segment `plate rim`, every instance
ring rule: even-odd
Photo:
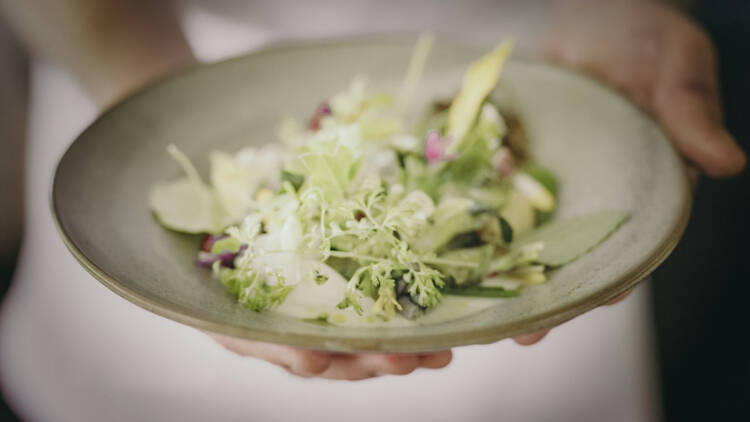
[[[71,142],[56,164],[49,198],[49,204],[55,227],[68,250],[85,270],[108,289],[129,302],[155,314],[206,332],[231,336],[243,339],[281,344],[310,349],[337,352],[377,352],[412,353],[437,351],[459,346],[491,343],[507,338],[554,327],[608,302],[632,289],[664,261],[678,244],[690,219],[693,195],[685,162],[680,159],[683,201],[679,215],[663,240],[646,259],[630,271],[605,286],[560,307],[512,321],[453,333],[416,335],[403,337],[377,338],[362,330],[363,335],[347,337],[323,334],[288,333],[214,321],[200,316],[196,310],[144,294],[111,276],[83,253],[72,239],[61,220],[57,196],[61,167],[74,145],[102,119],[136,98],[147,93],[171,79],[216,66],[224,66],[232,62],[283,50],[381,42],[413,42],[413,38],[398,34],[392,35],[349,37],[309,40],[286,40],[266,45],[256,50],[210,63],[196,63],[161,77],[128,94],[105,109]],[[614,94],[635,107],[633,103],[611,87],[593,78],[522,54],[512,61],[550,67],[584,79]],[[672,151],[679,156],[668,136],[651,116],[641,111],[642,118],[650,120],[669,143]],[[451,40],[455,44],[476,48],[480,43]]]

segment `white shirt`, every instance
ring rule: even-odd
[[[26,172],[26,232],[15,279],[0,314],[0,379],[7,398],[24,419],[47,421],[249,421],[398,421],[580,421],[584,420],[643,421],[659,419],[657,376],[654,362],[653,333],[648,289],[641,288],[617,306],[598,309],[557,328],[538,345],[523,348],[508,340],[489,345],[457,348],[453,363],[444,370],[419,370],[405,377],[390,376],[355,383],[298,378],[258,359],[236,357],[200,332],[148,312],[119,298],[87,274],[66,250],[56,232],[47,203],[55,164],[75,136],[96,117],[97,109],[65,72],[47,64],[34,62]],[[347,7],[327,8],[337,3],[330,0],[304,8],[302,3],[276,2],[222,3],[231,13],[213,14],[197,6],[185,15],[187,35],[200,59],[213,60],[243,52],[277,39],[328,36],[341,34],[430,29],[448,32],[469,23],[477,40],[512,35],[523,45],[536,30],[528,23],[540,4],[529,2],[498,8],[487,2],[425,3],[349,2]]]

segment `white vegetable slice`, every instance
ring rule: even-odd
[[[485,278],[480,284],[480,286],[485,287],[499,287],[508,290],[517,290],[523,286],[523,280],[519,279],[519,278],[506,275],[499,275],[493,277]]]

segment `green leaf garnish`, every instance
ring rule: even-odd
[[[487,298],[505,298],[516,297],[520,295],[520,290],[508,290],[498,287],[468,286],[470,287],[465,287],[449,288],[443,291],[444,294],[458,296],[478,297]]]
[[[512,250],[517,251],[527,245],[534,243],[540,243],[544,245],[535,262],[554,267],[564,265],[571,262],[592,249],[603,241],[630,217],[628,212],[620,211],[601,211],[565,220],[556,220],[522,234],[513,244]]]

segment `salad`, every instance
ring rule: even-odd
[[[516,112],[495,102],[491,96],[512,46],[505,42],[470,65],[455,98],[430,104],[419,121],[411,125],[405,113],[425,66],[432,39],[423,35],[417,43],[400,94],[369,92],[366,79],[357,76],[346,90],[320,103],[304,126],[288,118],[278,128],[280,142],[245,148],[233,154],[219,151],[210,152],[210,184],[203,180],[189,159],[173,144],[167,150],[184,170],[184,178],[157,184],[150,193],[150,204],[159,222],[170,230],[204,235],[196,261],[208,268],[241,305],[257,312],[280,306],[303,282],[338,294],[333,308],[375,315],[385,320],[400,316],[413,320],[438,307],[447,295],[499,298],[518,296],[525,286],[546,282],[548,270],[571,262],[601,242],[627,220],[627,211],[601,211],[563,221],[551,220],[557,206],[558,182],[554,174],[532,162],[521,120]],[[278,255],[313,263],[290,277]]]

